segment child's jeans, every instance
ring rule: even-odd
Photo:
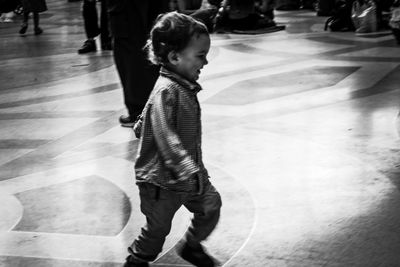
[[[135,259],[141,261],[153,261],[161,251],[166,237],[170,232],[172,220],[177,210],[183,205],[194,214],[191,224],[185,235],[186,243],[196,245],[207,238],[214,229],[218,222],[220,216],[221,198],[219,194],[212,184],[208,181],[203,194],[199,195],[194,193],[178,193],[160,188],[149,183],[145,183],[139,184],[140,197],[141,201],[141,211],[146,217],[147,223],[142,229],[141,233],[128,249]]]

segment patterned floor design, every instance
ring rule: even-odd
[[[400,214],[398,210],[400,203],[400,118],[400,50],[389,30],[360,36],[350,32],[333,33],[322,30],[327,17],[317,17],[313,11],[276,11],[277,23],[287,26],[284,31],[258,35],[213,34],[209,60],[200,80],[204,90],[199,94],[202,110],[205,163],[223,199],[222,219],[205,245],[223,266],[291,266],[295,267],[326,266],[400,266]],[[79,2],[48,0],[49,10],[41,16],[42,35],[35,37],[31,26],[25,37],[18,34],[20,18],[16,17],[12,23],[0,23],[0,204],[0,267],[122,266],[127,249],[145,221],[139,210],[138,192],[134,183],[133,164],[138,143],[131,130],[119,126],[118,117],[125,112],[120,85],[110,50],[79,56],[76,51],[85,40]],[[190,215],[182,208],[176,215],[173,228],[159,257],[151,266],[191,266],[175,254],[174,247],[189,225]]]

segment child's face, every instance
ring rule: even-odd
[[[177,53],[177,59],[175,63],[175,71],[177,72],[185,78],[190,81],[195,81],[199,79],[200,71],[204,65],[209,64],[206,57],[209,51],[210,47],[210,39],[208,34],[200,34],[193,36],[188,44],[185,49]]]

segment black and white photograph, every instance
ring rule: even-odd
[[[356,267],[400,267],[400,0],[0,0],[0,267]]]

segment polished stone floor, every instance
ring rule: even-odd
[[[200,79],[204,89],[199,95],[203,113],[203,131],[205,163],[223,199],[222,217],[218,227],[206,243],[208,250],[225,266],[289,266],[298,267],[325,266],[394,267],[400,265],[400,147],[398,114],[400,107],[400,50],[389,31],[357,36],[353,33],[333,33],[323,31],[325,17],[316,17],[313,11],[276,12],[278,22],[287,26],[285,31],[259,35],[213,34],[209,62]],[[85,40],[79,2],[48,0],[49,10],[41,16],[42,35],[36,37],[31,26],[25,36],[18,35],[20,17],[9,23],[0,23],[0,267],[122,266],[128,246],[139,231],[144,219],[139,210],[138,191],[134,183],[133,163],[138,143],[130,129],[119,127],[118,118],[124,111],[122,92],[110,50],[80,56],[75,52]],[[182,209],[176,215],[173,228],[159,257],[151,266],[191,266],[177,256],[173,248],[189,224],[190,214]]]

